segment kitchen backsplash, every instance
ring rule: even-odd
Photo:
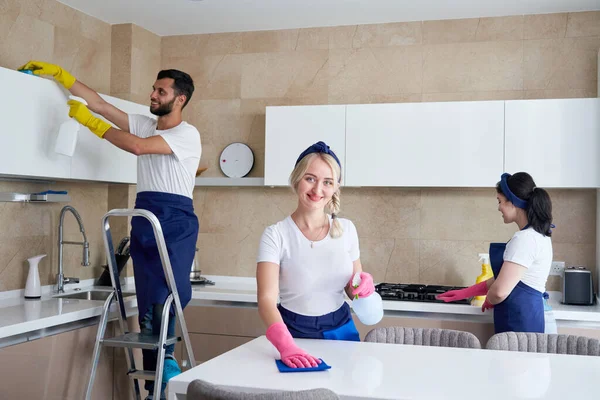
[[[218,155],[227,144],[238,140],[252,146],[256,163],[250,176],[263,176],[265,105],[440,101],[584,97],[597,96],[597,57],[600,46],[600,12],[595,12],[368,25],[169,37],[161,38],[132,24],[111,26],[53,0],[8,0],[0,4],[0,67],[15,68],[33,57],[61,64],[89,86],[106,93],[145,104],[159,68],[180,68],[193,75],[197,88],[184,116],[201,131],[203,146],[202,164],[209,168],[202,176],[219,176]],[[489,189],[458,189],[342,188],[342,216],[352,219],[358,228],[363,266],[379,280],[464,285],[471,284],[480,271],[476,253],[485,252],[490,241],[507,241],[514,231],[514,226],[504,226],[497,208],[492,181]],[[293,212],[296,199],[289,189],[266,188],[196,188],[194,201],[201,228],[198,242],[200,267],[205,274],[253,276],[258,242],[264,228]],[[63,204],[0,203],[0,291],[24,287],[27,270],[26,257],[47,252],[49,260],[41,265],[42,283],[55,282],[58,213]],[[65,273],[83,279],[99,276],[103,255],[100,220],[108,208],[133,206],[135,186],[74,182],[50,184],[0,182],[1,191],[68,189],[74,206],[81,214],[91,239],[93,268],[81,268],[78,248],[67,248]],[[551,190],[556,226],[553,238],[555,259],[591,267],[595,266],[596,190]],[[66,215],[65,238],[76,240],[79,233],[74,221]],[[126,224],[115,225],[115,236],[128,234]],[[550,289],[558,289],[559,279],[550,279]]]
[[[360,242],[361,260],[365,269],[373,274],[376,281],[456,285],[470,285],[481,272],[478,253],[488,252],[489,242],[507,242],[516,230],[516,225],[505,225],[498,210],[495,189],[442,189],[342,188],[340,216],[351,219],[356,225]],[[290,190],[279,188],[204,188],[195,190],[195,210],[200,219],[199,251],[198,260],[204,274],[254,276],[257,247],[264,228],[286,217],[295,209],[297,199]],[[564,260],[569,265],[584,265],[595,271],[596,209],[596,190],[550,190],[554,211],[553,247],[555,260]],[[548,290],[559,290],[560,278],[550,277]]]

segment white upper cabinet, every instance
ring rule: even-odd
[[[504,101],[417,103],[348,105],[346,124],[346,186],[460,187],[490,187],[495,185],[503,171]]]
[[[54,148],[60,125],[69,119],[67,102],[69,94],[53,81],[39,77],[0,67],[0,77],[5,93],[1,102],[2,123],[1,127],[2,143],[0,147],[0,174],[5,175],[65,179],[70,177],[71,157],[55,153]]]
[[[344,182],[345,168],[345,105],[325,105],[321,106],[290,106],[266,107],[265,156],[265,185],[274,186],[284,186],[288,185],[289,176],[293,169],[297,158],[307,147],[319,141],[326,142],[338,157],[342,166],[342,183]]]
[[[9,95],[2,100],[2,146],[0,146],[0,175],[60,179],[72,179],[111,182],[136,183],[137,175],[137,157],[120,149],[106,141],[100,139],[82,125],[79,130],[75,151],[72,157],[56,153],[55,146],[61,124],[69,119],[67,102],[69,93],[53,80],[0,67],[0,79]],[[127,113],[134,113],[150,116],[149,107],[102,94],[105,100]]]
[[[572,188],[600,188],[600,98],[585,98],[583,99],[560,99],[538,100],[506,101],[505,168],[508,173],[523,171],[530,173],[539,187]]]
[[[83,126],[79,130],[77,145],[71,164],[71,178],[83,180],[135,184],[137,180],[137,157],[132,154],[118,148],[109,142],[99,138]],[[139,114],[156,118],[148,111],[150,107],[106,95],[100,95],[106,101],[128,114]],[[93,114],[99,118],[109,122],[97,114]]]

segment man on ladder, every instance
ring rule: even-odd
[[[157,217],[162,228],[182,308],[191,300],[191,287],[189,275],[194,258],[199,225],[193,207],[193,190],[201,153],[200,135],[196,128],[182,121],[182,110],[188,103],[195,88],[189,74],[176,70],[164,70],[159,72],[150,97],[150,112],[157,116],[157,120],[141,115],[129,115],[103,100],[96,92],[77,80],[60,66],[38,61],[31,61],[19,69],[33,70],[35,75],[51,75],[74,95],[84,99],[88,106],[74,100],[69,101],[70,110],[69,115],[99,137],[107,140],[114,145],[137,156],[137,194],[135,208],[148,210]],[[141,334],[159,335],[164,304],[169,292],[152,227],[147,219],[137,216],[132,218],[131,242],[130,249],[133,262]],[[167,381],[181,371],[173,355],[174,345],[166,347],[161,392],[162,399]],[[143,370],[155,371],[157,360],[157,350],[143,350]],[[169,320],[167,335],[174,336],[175,320],[174,314]],[[90,110],[102,116],[116,125],[118,129],[91,114]],[[150,393],[154,392],[154,382],[146,380],[145,388]]]

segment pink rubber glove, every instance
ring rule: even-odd
[[[484,312],[488,309],[491,309],[495,306],[489,302],[486,297],[486,299],[482,306],[482,312]]]
[[[361,282],[358,286],[352,290],[352,294],[354,298],[362,298],[367,297],[374,293],[375,289],[372,276],[368,273],[364,272],[361,272],[360,275]],[[349,282],[350,286],[354,286],[352,280]]]
[[[451,302],[466,299],[471,297],[480,296],[487,294],[488,290],[486,280],[480,283],[463,289],[457,290],[452,290],[436,296],[436,298],[445,302]]]
[[[282,362],[287,366],[291,368],[303,368],[316,367],[322,361],[308,354],[297,346],[296,345],[289,331],[283,322],[273,323],[267,330],[266,335],[267,339],[275,346],[280,353]]]

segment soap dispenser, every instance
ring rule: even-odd
[[[37,299],[41,298],[41,286],[38,266],[41,259],[47,255],[43,254],[28,259],[29,265],[29,271],[24,293],[24,297],[27,299]]]

